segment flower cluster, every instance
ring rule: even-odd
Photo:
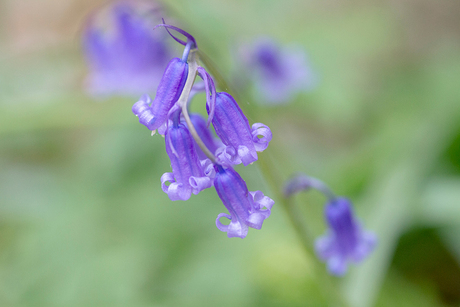
[[[89,67],[89,74],[85,81],[86,90],[94,95],[111,95],[115,94],[130,95],[139,95],[146,92],[152,92],[156,89],[170,56],[170,51],[166,44],[164,35],[152,35],[150,19],[160,19],[156,16],[159,9],[158,5],[154,3],[143,3],[135,1],[117,1],[106,10],[102,10],[97,14],[93,14],[88,21],[84,31],[83,40],[83,46]]]
[[[221,213],[216,220],[217,229],[227,232],[227,236],[245,238],[249,227],[260,229],[263,222],[270,214],[274,201],[259,191],[249,192],[246,183],[232,167],[237,164],[247,165],[257,161],[258,153],[266,149],[272,137],[270,129],[265,124],[257,123],[250,126],[248,120],[233,97],[225,92],[217,92],[213,78],[205,69],[198,65],[197,44],[193,36],[179,28],[163,23],[155,27],[164,27],[177,42],[185,46],[182,57],[171,59],[164,72],[153,100],[147,95],[142,96],[132,107],[133,113],[139,118],[139,122],[155,133],[156,129],[165,139],[166,151],[171,161],[172,172],[165,173],[161,178],[162,190],[173,200],[185,200],[205,189],[214,186],[219,196],[230,214]],[[200,114],[188,114],[188,104],[196,91],[204,91],[206,95],[206,108],[208,115],[207,122]],[[185,41],[171,34],[168,30],[173,30],[187,37]],[[227,225],[221,224],[220,217],[227,217],[231,222]],[[200,77],[204,82],[194,85],[196,76]],[[211,123],[216,133],[217,138],[210,129]]]
[[[325,209],[325,217],[329,228],[326,234],[315,241],[315,251],[320,259],[327,262],[328,270],[331,274],[340,276],[346,273],[348,261],[358,263],[368,256],[374,248],[377,242],[376,237],[373,233],[364,230],[359,222],[354,215],[351,203],[348,199],[341,197],[336,197],[324,183],[314,178],[303,175],[298,175],[289,181],[285,187],[285,195],[289,196],[304,190],[315,189],[325,194],[328,199]]]

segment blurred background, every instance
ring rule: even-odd
[[[88,16],[111,2],[88,0],[0,0],[0,306],[329,306],[312,271],[317,262],[305,253],[284,211],[276,203],[262,230],[250,230],[246,239],[228,238],[214,226],[217,214],[227,212],[212,188],[184,202],[172,202],[160,189],[160,176],[171,169],[161,136],[151,136],[130,110],[139,96],[94,97],[85,92],[84,83],[89,70],[82,51],[82,35]],[[279,186],[297,170],[325,180],[336,193],[351,198],[364,225],[379,235],[379,244],[374,253],[359,266],[351,266],[346,276],[333,281],[350,306],[460,306],[460,2],[444,0],[307,1],[303,0],[205,1],[171,0],[162,4],[168,17],[194,35],[200,47],[236,92],[239,103],[252,123],[261,121],[270,127],[274,137],[267,150],[259,155],[280,173]],[[257,101],[245,74],[237,71],[239,44],[250,43],[259,36],[269,36],[282,45],[294,43],[304,48],[317,82],[311,90],[294,95],[290,104],[267,106]],[[294,197],[316,236],[325,231],[322,215],[323,197],[313,192]],[[277,201],[276,192],[267,185],[257,162],[250,166],[237,168],[251,191],[259,189]],[[198,96],[192,107],[204,113],[204,96]],[[181,56],[183,48],[170,39],[173,56]]]

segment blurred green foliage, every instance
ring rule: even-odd
[[[95,5],[88,1],[52,7],[55,2],[41,0],[33,5],[26,1],[1,0],[0,43],[0,306],[328,306],[314,273],[315,261],[306,255],[281,207],[276,205],[261,231],[252,230],[244,240],[229,239],[215,227],[214,220],[225,209],[212,188],[184,202],[171,202],[161,190],[159,177],[171,169],[161,136],[152,137],[129,110],[136,98],[91,99],[80,89],[86,68],[80,52],[79,35],[83,18]],[[194,1],[176,0],[165,3],[171,15],[195,36],[200,46],[231,84],[236,44],[267,34],[284,43],[297,42],[305,47],[320,81],[318,88],[285,106],[266,108],[253,103],[250,94],[236,90],[240,104],[252,122],[263,122],[271,127],[275,139],[261,157],[280,173],[279,185],[297,170],[327,181],[333,190],[352,199],[365,226],[379,234],[379,247],[363,265],[352,267],[345,278],[333,280],[351,306],[447,306],[460,304],[460,91],[460,42],[459,3],[446,1],[297,1]],[[316,236],[324,231],[320,196],[314,193],[296,196],[295,201]],[[272,196],[257,163],[239,170],[251,190],[261,189]],[[204,108],[203,97],[199,96],[193,108]]]

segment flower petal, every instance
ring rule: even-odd
[[[371,232],[364,232],[361,236],[359,243],[354,252],[352,256],[352,260],[356,263],[360,262],[364,259],[372,252],[375,247],[377,243],[377,238],[375,234]]]
[[[345,258],[338,254],[332,257],[327,261],[327,265],[329,273],[333,275],[339,276],[343,276],[346,273],[347,269],[347,263]]]
[[[267,126],[261,123],[256,123],[252,125],[252,135],[254,144],[256,151],[260,152],[265,150],[268,146],[268,145],[272,138],[272,134],[270,128]],[[257,137],[262,135],[262,138]]]
[[[254,203],[257,204],[258,208],[263,207],[267,209],[271,209],[275,202],[270,198],[269,197],[264,195],[261,191],[253,191],[255,192],[250,192],[250,193],[253,198]]]
[[[193,190],[191,191],[195,194],[197,194],[201,191],[212,186],[212,182],[211,178],[205,176],[203,177],[199,177],[191,176],[189,179],[189,183]]]
[[[223,217],[225,217],[231,221],[232,219],[230,215],[228,214],[222,213],[218,215],[216,219],[216,225],[219,230],[223,232],[227,232],[229,227],[229,225],[225,225],[220,222],[220,218]]]
[[[162,175],[160,181],[161,179],[161,187],[163,191],[163,192],[167,193],[168,191],[168,186],[166,186],[166,184],[167,182],[171,184],[175,182],[174,178],[173,173],[167,172]]]
[[[334,255],[338,253],[335,243],[335,239],[331,233],[329,233],[315,240],[315,251],[317,255],[320,259],[324,261],[330,258]]]

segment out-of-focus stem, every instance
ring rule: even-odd
[[[348,307],[348,305],[339,291],[332,278],[326,271],[324,264],[320,263],[315,256],[314,247],[314,237],[305,223],[305,219],[293,202],[292,198],[285,197],[282,191],[283,182],[279,182],[281,177],[276,171],[275,164],[269,162],[261,154],[258,161],[261,171],[273,191],[276,195],[277,199],[285,210],[291,223],[296,231],[307,254],[315,261],[314,270],[314,275],[317,280],[319,288],[325,300],[329,301],[329,306],[333,306]],[[187,91],[185,98],[181,97],[179,98],[181,108],[184,110],[184,117],[191,133],[197,143],[206,155],[215,163],[215,157],[210,152],[198,136],[190,120],[186,111],[187,105],[187,100],[193,81],[190,86],[184,89],[183,95]],[[194,51],[192,51],[190,57],[189,76],[187,80],[186,87],[190,79],[195,79],[196,75],[197,64]],[[210,60],[206,60],[205,66],[212,72],[218,72]],[[332,193],[325,191],[328,196],[334,197]],[[320,183],[317,187],[322,189]],[[223,80],[222,84],[225,84]]]
[[[312,177],[302,174],[295,176],[289,180],[285,187],[284,193],[286,197],[290,197],[299,192],[303,190],[306,191],[310,189],[314,189],[319,191],[327,197],[330,202],[334,202],[336,200],[336,196],[324,182],[316,178]]]

